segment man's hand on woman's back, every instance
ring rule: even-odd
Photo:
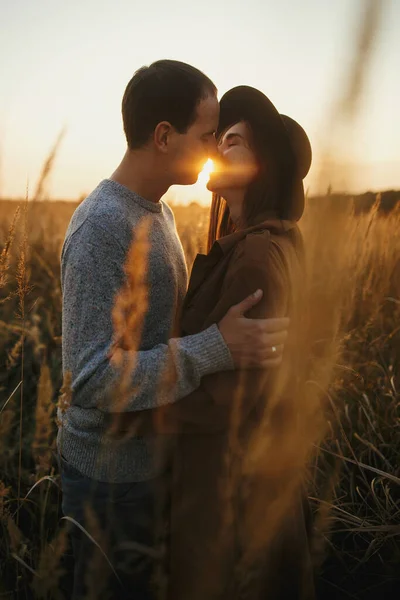
[[[243,315],[259,302],[262,297],[262,291],[258,290],[238,304],[232,306],[218,324],[221,333],[231,353],[235,368],[257,368],[276,367],[281,364],[284,345],[288,334],[287,330],[290,322],[288,318],[254,319],[247,318]]]

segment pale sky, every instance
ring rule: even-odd
[[[343,75],[351,59],[352,42],[359,18],[359,7],[364,0],[206,0],[199,2],[183,0],[20,0],[0,0],[0,196],[24,196],[27,180],[33,192],[42,165],[60,130],[65,126],[66,134],[57,157],[50,188],[51,197],[75,199],[91,190],[115,169],[125,150],[120,107],[125,86],[137,68],[161,58],[179,59],[200,68],[216,83],[220,95],[233,86],[244,84],[255,86],[265,92],[280,111],[298,120],[308,132],[314,151],[314,166],[306,183],[312,192],[317,190],[318,161],[332,134],[330,110],[339,93]],[[388,0],[381,30],[375,41],[376,50],[356,126],[337,149],[337,160],[347,165],[335,185],[348,185],[356,191],[400,187],[400,78],[398,74],[400,60],[400,0]],[[197,199],[207,202],[209,197],[200,184],[193,188],[175,188],[171,191],[178,201]]]

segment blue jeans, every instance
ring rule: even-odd
[[[162,574],[163,556],[162,549],[164,530],[165,501],[167,496],[167,475],[157,479],[143,482],[111,484],[94,480],[83,475],[61,456],[62,508],[64,516],[69,516],[83,526],[102,548],[108,559],[80,528],[70,522],[71,539],[74,557],[74,582],[72,599],[76,600],[91,596],[102,600],[111,599],[154,600],[157,596],[155,577],[158,567]]]

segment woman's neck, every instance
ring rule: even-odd
[[[241,228],[242,224],[242,217],[244,201],[245,193],[243,190],[237,190],[233,189],[226,192],[223,197],[225,200],[229,208],[230,217],[234,224],[236,228]]]

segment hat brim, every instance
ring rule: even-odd
[[[287,136],[285,126],[278,111],[271,101],[260,91],[249,86],[237,86],[224,94],[220,101],[220,118],[217,131],[218,138],[227,128],[240,121],[246,121],[253,125],[259,125],[263,129],[268,128],[280,133],[283,139]]]

